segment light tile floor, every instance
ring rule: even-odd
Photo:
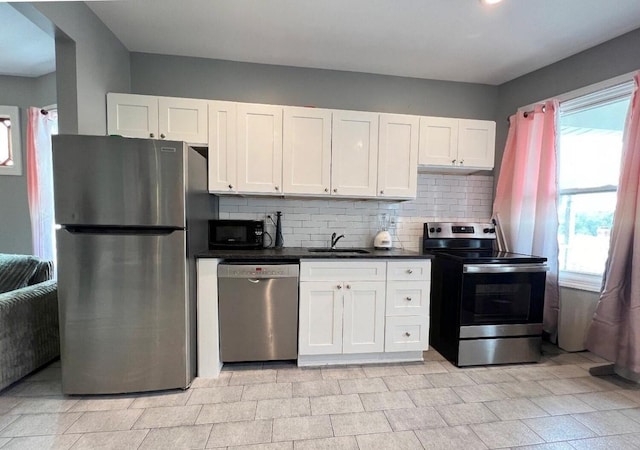
[[[214,448],[267,450],[336,449],[457,449],[516,448],[539,449],[640,449],[640,387],[613,375],[597,377],[590,375],[589,369],[606,363],[591,353],[567,353],[545,344],[543,360],[537,364],[481,367],[459,369],[447,362],[434,350],[425,352],[425,363],[299,369],[290,363],[269,363],[226,367],[218,379],[196,379],[190,389],[143,394],[80,397],[61,395],[60,363],[56,362],[0,393],[0,449],[92,449],[96,448],[151,449]]]

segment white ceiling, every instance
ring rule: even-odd
[[[0,3],[0,75],[35,77],[55,71],[55,46],[54,39],[29,20],[7,3]]]
[[[474,0],[131,0],[127,1],[89,2],[89,6],[116,35],[130,51],[179,55],[281,65],[354,71],[422,78],[492,84],[497,85],[640,27],[640,0],[506,0],[489,8]]]

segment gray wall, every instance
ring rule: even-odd
[[[339,71],[267,65],[198,58],[138,53],[132,52],[131,57],[131,93],[213,99],[246,102],[280,104],[300,106],[312,105],[318,107],[468,118],[494,120],[497,95],[497,86],[429,80]]]
[[[56,103],[56,81],[55,72],[38,78],[0,76],[0,105],[16,106],[20,107],[20,120],[22,163],[23,168],[21,176],[5,175],[0,176],[0,212],[0,253],[32,254],[31,228],[28,205],[26,171],[26,148],[27,108],[31,106],[44,106]]]
[[[57,88],[59,95],[60,132],[99,135],[106,135],[106,93],[111,91],[116,92],[129,92],[130,82],[129,52],[115,36],[83,2],[62,2],[46,3],[33,3],[33,7],[56,27],[56,54]]]
[[[519,107],[528,105],[537,101],[559,95],[640,69],[640,28],[619,37],[528,74],[503,84],[499,86],[495,119],[497,123],[496,142],[496,182],[504,149],[508,127],[507,117],[514,113]]]

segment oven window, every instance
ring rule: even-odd
[[[464,283],[462,296],[461,319],[461,325],[476,325],[522,323],[540,323],[542,319],[545,273],[510,273],[508,274],[468,274],[463,277]]]
[[[241,226],[218,226],[216,229],[216,242],[229,243],[235,242],[238,243],[247,243],[247,227]]]

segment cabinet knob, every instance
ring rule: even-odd
[[[347,284],[346,287],[347,289],[351,289],[351,286]]]
[[[464,160],[461,160],[459,164],[459,165],[463,165],[464,164]]]
[[[159,136],[164,139],[166,137],[165,134],[164,135],[163,133]]]
[[[233,185],[231,184],[229,184],[228,187],[229,189],[233,189]]]
[[[337,289],[342,289],[342,285],[337,285]]]
[[[407,272],[408,274],[412,274],[413,272],[413,270],[412,269],[408,269]]]
[[[324,191],[325,192],[329,192],[329,188],[325,188]]]
[[[275,186],[275,190],[278,191],[279,190],[279,186]]]
[[[384,190],[380,190],[380,194],[384,194]]]
[[[455,159],[452,160],[452,165],[456,165],[455,164],[457,160]]]
[[[409,337],[412,335],[408,332],[406,332],[403,334],[407,337]]]
[[[152,138],[155,137],[154,133],[150,133],[150,137]]]
[[[337,193],[338,189],[337,191],[337,188],[334,188],[333,191],[335,193]]]
[[[406,297],[407,302],[408,301],[412,301],[412,298],[410,297]]]

